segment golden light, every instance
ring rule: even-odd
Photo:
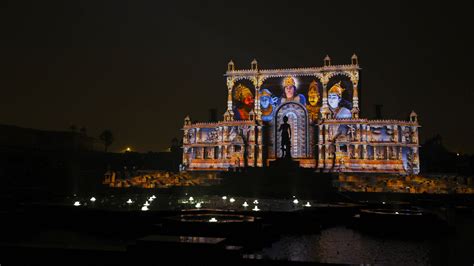
[[[128,146],[125,150],[127,151],[125,152],[130,152],[131,150],[130,146],[129,148]]]

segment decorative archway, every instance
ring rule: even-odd
[[[274,147],[276,159],[282,157],[281,144],[281,133],[278,131],[279,127],[283,122],[283,117],[286,116],[288,117],[288,122],[291,128],[291,156],[294,158],[305,158],[309,156],[309,139],[308,116],[306,108],[300,104],[295,102],[289,102],[283,104],[279,106],[275,113],[274,119],[275,137]]]

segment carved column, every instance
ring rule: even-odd
[[[255,95],[254,108],[256,116],[256,120],[259,121],[261,121],[261,115],[262,117],[260,102],[260,89],[264,79],[264,77],[259,74],[258,74],[252,78],[252,82],[255,88]]]
[[[402,143],[407,143],[406,136],[405,138],[406,127],[404,126],[402,126],[401,129]]]
[[[318,143],[321,144],[322,144],[324,139],[323,138],[323,128],[324,128],[322,124],[321,124],[317,127],[319,127],[319,138]]]
[[[419,158],[418,147],[413,147],[413,165],[414,163],[413,172],[414,174],[418,174],[419,172],[420,167]]]
[[[188,144],[188,134],[189,130],[188,129],[184,129],[183,142],[183,144]]]
[[[358,119],[359,117],[359,108],[358,89],[358,71],[353,71],[351,74],[351,81],[353,85],[353,107],[351,111],[353,120],[354,119]]]
[[[318,162],[321,163],[322,163],[323,157],[323,152],[322,148],[323,146],[319,144],[318,147],[319,152],[318,153]]]
[[[412,141],[414,144],[418,144],[418,131],[416,126],[412,126]]]
[[[196,143],[199,143],[201,140],[201,135],[200,128],[196,128]]]
[[[227,126],[223,126],[222,129],[222,142],[226,142],[227,140]]]
[[[398,129],[398,125],[394,125],[393,130],[393,132],[394,142],[397,143],[399,142],[399,136]]]
[[[262,135],[262,126],[257,126],[257,135],[258,133],[257,140],[257,145],[258,143],[257,150],[258,148],[257,153],[258,154],[257,161],[257,166],[261,167],[262,165],[263,167],[263,152]]]
[[[234,115],[233,110],[232,94],[232,90],[234,86],[234,78],[232,77],[227,77],[228,98],[227,101],[227,109],[226,113],[227,113],[230,115],[229,120],[233,120]]]
[[[371,140],[371,136],[370,125],[367,125],[366,128],[366,141],[370,142]]]
[[[328,75],[324,75],[320,78],[323,88],[323,95],[321,111],[321,115],[323,119],[328,119],[329,117],[330,112],[328,104],[328,101],[327,96],[328,98],[327,91],[327,84],[329,80],[329,79]]]
[[[325,124],[325,137],[326,143],[329,139],[330,140],[331,136],[330,132],[331,133],[329,129],[331,127],[327,124]]]

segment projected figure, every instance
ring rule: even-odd
[[[341,86],[339,82],[334,85],[331,88],[328,93],[328,102],[330,110],[331,110],[332,116],[335,119],[347,119],[352,117],[351,113],[349,109],[341,105],[342,98],[342,94],[344,90]]]
[[[274,109],[276,103],[271,92],[270,91],[266,89],[262,89],[260,92],[260,103],[262,114],[262,120],[266,122],[270,121],[273,117]]]
[[[249,88],[241,84],[239,84],[234,90],[234,100],[235,104],[234,109],[234,119],[239,120],[248,120],[249,118],[249,114],[253,107],[254,102],[253,95]]]
[[[281,105],[282,104],[286,102],[297,102],[303,105],[306,105],[306,100],[304,96],[304,95],[296,93],[296,84],[294,79],[290,76],[289,76],[284,79],[284,92],[280,100]]]
[[[320,111],[320,107],[318,105],[319,100],[320,96],[318,91],[318,87],[317,82],[313,80],[310,85],[310,86],[308,90],[308,103],[310,103],[306,105],[306,108],[309,114],[310,120],[314,121],[318,119],[318,115]]]
[[[281,142],[282,158],[291,158],[291,128],[289,124],[288,123],[288,117],[284,115],[283,120],[284,123],[280,125],[279,131],[281,131]]]

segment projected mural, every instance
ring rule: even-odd
[[[419,126],[416,113],[412,112],[408,120],[371,120],[359,117],[359,68],[357,56],[353,55],[350,64],[342,65],[332,65],[329,57],[324,58],[324,65],[319,67],[279,69],[259,69],[256,59],[251,62],[251,68],[236,70],[233,62],[229,62],[226,78],[228,91],[227,108],[221,122],[209,123],[192,123],[188,116],[185,120],[183,142],[185,152],[183,156],[184,169],[193,170],[227,170],[237,167],[264,167],[283,157],[288,157],[297,162],[301,167],[314,168],[324,172],[347,172],[415,174],[419,172],[418,137]]]

